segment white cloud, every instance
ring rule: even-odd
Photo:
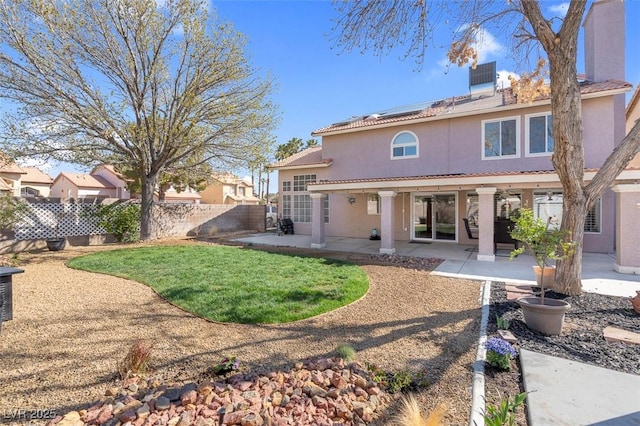
[[[548,11],[552,13],[554,16],[563,17],[566,15],[569,6],[569,2],[564,2],[559,4],[553,5],[548,7]]]
[[[487,60],[489,56],[494,55],[499,55],[503,49],[503,45],[499,43],[497,39],[493,35],[487,31],[483,29],[479,29],[476,34],[475,41],[473,45],[476,50],[478,54],[478,63],[483,63]]]
[[[497,87],[501,89],[510,87],[510,82],[508,78],[510,76],[519,79],[519,75],[513,72],[505,70],[499,70],[501,71],[497,71],[498,76],[497,81]]]

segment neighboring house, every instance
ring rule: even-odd
[[[130,199],[131,195],[126,183],[132,181],[126,178],[125,176],[115,170],[113,166],[109,165],[101,165],[94,168],[90,174],[93,176],[99,176],[115,187],[115,198],[122,199]]]
[[[253,195],[253,185],[245,180],[230,174],[221,174],[212,176],[212,183],[207,186],[204,190],[200,192],[202,199],[201,203],[210,204],[259,204],[259,199]]]
[[[117,187],[100,175],[81,174],[62,172],[54,180],[51,187],[50,197],[55,198],[59,198],[64,201],[71,200],[117,198]]]
[[[164,193],[164,202],[169,203],[186,203],[201,204],[201,195],[196,191],[189,187],[188,187],[183,191],[177,192],[172,186]],[[154,201],[158,201],[158,194],[156,191],[154,194]]]
[[[470,73],[470,94],[357,117],[327,126],[311,133],[322,138],[322,146],[310,148],[270,166],[279,172],[279,214],[294,221],[296,234],[312,235],[312,247],[325,247],[325,236],[368,238],[375,230],[381,236],[380,253],[395,253],[394,241],[436,242],[478,244],[478,260],[495,261],[494,232],[503,229],[501,220],[520,207],[532,208],[537,216],[550,219],[555,226],[561,222],[563,189],[551,162],[553,147],[550,99],[546,98],[530,103],[518,103],[510,89],[498,90],[495,84],[495,64],[485,64]],[[617,1],[594,2],[584,22],[586,79],[581,82],[585,156],[585,181],[589,181],[605,159],[625,135],[625,93],[632,89],[632,85],[624,81],[624,3]],[[588,215],[585,227],[584,252],[616,253],[615,269],[620,272],[640,273],[640,251],[636,249],[639,232],[638,209],[640,202],[640,169],[629,168],[620,175],[612,187],[599,198]],[[478,239],[469,239],[462,218],[472,218]],[[497,248],[512,249],[512,245]]]
[[[13,160],[6,159],[0,154],[0,190],[3,194],[17,197],[20,196],[20,183],[22,176],[26,174],[25,170],[16,164]]]
[[[53,183],[53,179],[49,175],[34,167],[21,167],[25,172],[20,181],[20,195],[23,197],[49,197],[52,183]]]

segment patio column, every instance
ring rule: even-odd
[[[475,189],[479,196],[479,209],[478,213],[479,229],[479,233],[478,237],[479,247],[477,258],[478,261],[487,261],[491,262],[495,261],[494,242],[494,195],[498,189],[494,187],[483,187]]]
[[[612,189],[616,195],[616,261],[614,267],[615,272],[627,274],[640,274],[640,250],[638,250],[638,236],[640,236],[640,197],[640,184],[623,184],[613,186]]]
[[[310,193],[310,197],[312,202],[312,231],[311,248],[323,248],[326,246],[325,239],[324,201],[327,195],[323,193]]]
[[[381,240],[381,245],[379,250],[380,254],[394,254],[396,250],[394,244],[394,197],[398,194],[394,191],[379,191],[378,194],[380,196],[381,204],[381,228],[380,232]]]

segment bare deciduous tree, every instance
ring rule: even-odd
[[[151,238],[151,209],[160,174],[165,171],[175,175],[182,166],[196,167],[193,161],[230,168],[243,165],[253,155],[270,149],[263,144],[274,125],[275,109],[268,99],[273,83],[249,66],[244,55],[244,38],[229,24],[215,19],[208,9],[208,2],[197,0],[168,0],[161,2],[150,0],[0,0],[0,96],[16,105],[16,109],[5,115],[2,138],[5,149],[16,157],[40,156],[87,165],[109,163],[121,169],[136,170],[141,180],[142,217],[141,239]]]
[[[459,65],[477,61],[477,53],[474,44],[486,25],[512,39],[513,52],[520,55],[519,60],[533,59],[536,64],[547,63],[549,68],[551,103],[553,122],[554,151],[552,161],[563,188],[564,196],[562,229],[578,243],[572,255],[558,264],[557,281],[563,286],[559,290],[567,294],[581,294],[582,245],[586,215],[597,199],[624,169],[640,149],[640,120],[613,151],[592,180],[584,184],[584,158],[581,95],[576,69],[579,29],[584,16],[587,2],[582,0],[570,1],[565,17],[548,19],[543,16],[539,2],[532,0],[518,0],[499,2],[486,0],[454,1],[353,0],[334,2],[340,15],[336,22],[338,32],[337,43],[347,50],[360,47],[383,54],[398,46],[405,46],[405,56],[415,57],[419,65],[423,63],[427,46],[431,43],[435,27],[447,24],[453,27],[449,59],[453,63]]]

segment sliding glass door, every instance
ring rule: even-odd
[[[439,193],[437,194],[413,194],[413,203],[412,239],[417,241],[432,240],[456,240],[456,194],[443,194]]]

